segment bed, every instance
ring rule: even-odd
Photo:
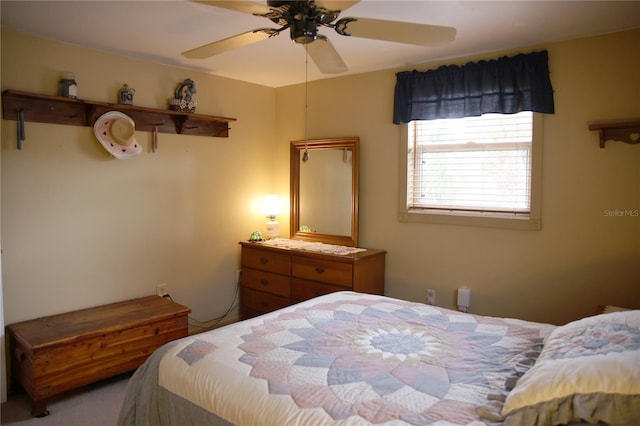
[[[587,318],[560,327],[511,319],[474,315],[392,298],[351,292],[337,292],[309,300],[271,313],[169,343],[156,351],[131,377],[118,423],[122,426],[177,425],[345,425],[368,424],[403,425],[524,425],[601,423],[624,425],[640,424],[640,311],[616,312]]]

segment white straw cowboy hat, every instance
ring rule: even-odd
[[[93,127],[95,136],[104,148],[117,159],[127,159],[142,153],[142,148],[135,138],[135,123],[130,117],[118,111],[111,111],[104,114],[97,119]]]

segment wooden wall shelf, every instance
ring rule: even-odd
[[[160,133],[218,137],[228,137],[229,122],[237,120],[235,118],[219,117],[168,110],[163,110],[122,104],[101,102],[37,94],[12,90],[7,90],[2,93],[2,113],[5,120],[19,120],[21,110],[24,116],[24,121],[83,126],[92,126],[98,117],[109,111],[119,111],[130,117],[135,123],[136,131],[153,131],[155,127]]]
[[[619,141],[630,144],[640,144],[640,118],[638,119],[617,120],[589,123],[589,130],[596,130],[599,132],[600,142],[600,148],[605,148],[605,141],[612,140]]]

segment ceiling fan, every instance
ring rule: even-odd
[[[203,59],[237,48],[277,36],[285,29],[289,29],[291,39],[295,42],[306,46],[308,54],[323,74],[334,74],[347,71],[347,67],[329,39],[318,32],[320,27],[332,28],[340,35],[426,46],[432,46],[450,41],[455,38],[456,28],[448,27],[368,18],[348,17],[338,19],[339,14],[344,10],[358,3],[360,0],[350,1],[335,0],[315,1],[311,0],[289,1],[269,0],[264,4],[247,1],[216,1],[190,0],[194,2],[251,14],[269,19],[281,28],[259,28],[189,50],[182,53],[186,58]]]

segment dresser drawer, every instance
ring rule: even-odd
[[[300,278],[328,283],[351,289],[353,285],[353,265],[350,263],[335,262],[330,260],[297,256],[292,256],[292,277]]]
[[[244,287],[241,290],[241,297],[243,309],[246,307],[250,311],[265,313],[273,311],[291,305],[290,299],[259,291]],[[242,312],[245,317],[247,312]]]
[[[339,291],[344,291],[345,288],[312,281],[308,281],[295,278],[292,281],[291,297],[294,303],[306,300],[323,295]]]
[[[254,269],[244,268],[242,272],[242,286],[266,292],[285,297],[290,297],[290,280],[289,276],[281,275]]]
[[[243,246],[241,262],[242,266],[266,271],[288,275],[290,272],[290,255],[266,250],[261,250],[256,248],[244,247]]]

